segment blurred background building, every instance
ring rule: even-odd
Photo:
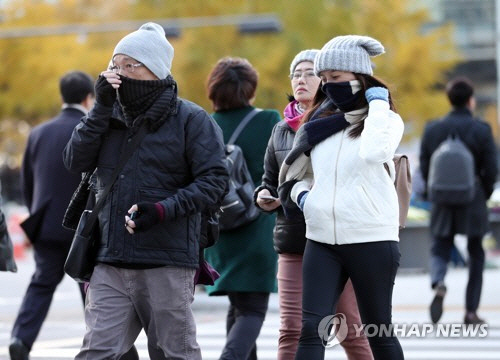
[[[495,0],[420,0],[424,6],[430,10],[431,22],[424,26],[424,31],[449,23],[453,24],[453,40],[465,58],[455,67],[450,76],[458,74],[465,75],[471,79],[476,85],[478,105],[483,108],[489,105],[496,105],[497,84],[496,55],[496,15]]]

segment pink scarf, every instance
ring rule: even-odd
[[[300,126],[300,122],[304,114],[304,113],[299,112],[298,108],[297,107],[298,103],[295,99],[287,105],[284,111],[284,119],[287,123],[295,132],[299,129]]]

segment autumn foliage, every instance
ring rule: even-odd
[[[413,3],[409,0],[318,0],[306,1],[296,0],[280,1],[258,0],[199,0],[173,1],[147,0],[110,1],[102,0],[63,0],[57,1],[11,0],[0,3],[0,32],[12,29],[37,28],[43,29],[71,24],[110,25],[126,21],[159,22],[175,19],[243,14],[275,14],[282,22],[282,32],[245,35],[234,25],[180,28],[180,37],[169,39],[175,48],[172,72],[179,85],[179,95],[198,103],[211,111],[205,88],[206,78],[211,68],[221,56],[244,56],[257,68],[260,78],[255,104],[260,107],[282,110],[287,102],[286,95],[290,92],[289,63],[296,53],[306,48],[320,48],[332,37],[344,34],[368,35],[382,41],[387,53],[374,59],[375,73],[389,83],[394,91],[397,107],[407,125],[406,138],[419,137],[426,121],[447,111],[448,104],[439,86],[444,83],[446,74],[460,59],[451,39],[451,28],[444,27],[423,33],[423,26],[429,19],[425,10],[408,8]],[[10,38],[0,37],[0,155],[0,163],[7,161],[19,163],[29,128],[58,113],[61,103],[58,91],[58,78],[66,72],[75,69],[86,71],[95,77],[106,68],[114,47],[120,38],[136,28],[125,30],[104,32]]]

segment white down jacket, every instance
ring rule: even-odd
[[[311,151],[309,169],[302,179],[293,186],[291,193],[291,199],[297,203],[297,197],[301,192],[310,190],[304,205],[304,214],[306,222],[306,238],[328,244],[350,244],[388,240],[399,241],[399,211],[397,195],[393,181],[384,168],[385,161],[390,166],[391,174],[395,174],[392,159],[403,135],[404,125],[400,116],[389,109],[389,104],[382,100],[374,100],[369,103],[369,110],[361,136],[355,139],[349,137],[349,128],[335,134],[315,146]]]

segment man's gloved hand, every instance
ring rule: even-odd
[[[309,193],[309,191],[303,191],[303,192],[299,194],[298,199],[298,205],[299,207],[303,212],[305,203],[307,197]]]
[[[365,91],[365,97],[368,102],[368,103],[372,101],[377,99],[386,101],[387,103],[389,100],[389,93],[387,89],[383,87],[371,87]]]
[[[163,206],[159,203],[141,202],[137,204],[137,215],[132,219],[135,224],[134,231],[142,231],[149,230],[153,226],[161,222],[164,218],[164,211]]]
[[[111,84],[107,81],[106,77],[100,75],[97,80],[95,84],[95,90],[96,102],[100,104],[108,107],[112,107],[115,101],[117,96],[116,91]]]

